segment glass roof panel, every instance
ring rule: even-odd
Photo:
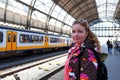
[[[47,18],[47,16],[37,11],[34,11],[32,17],[33,18],[39,20],[43,22],[45,22]]]
[[[30,5],[32,3],[30,2],[34,0],[32,0],[19,0],[25,3]]]
[[[8,2],[7,9],[16,13],[20,13],[22,15],[27,15],[28,10],[29,8],[23,4],[20,3],[15,0],[11,1],[12,0],[8,0]],[[14,5],[13,6],[13,4],[14,4]]]
[[[117,4],[119,0],[96,0],[96,3],[98,11],[99,16],[101,19],[104,18],[108,18],[112,19],[114,14],[114,12],[116,9]]]
[[[63,20],[66,14],[67,14],[62,8],[57,15],[59,17],[57,17],[59,20]]]
[[[56,18],[57,18],[59,13],[61,10],[61,8],[60,7],[56,5],[51,16],[52,16]]]
[[[51,7],[53,4],[54,3],[50,0],[36,0],[35,7],[36,8],[41,11],[46,12],[44,13],[49,13],[49,11]]]

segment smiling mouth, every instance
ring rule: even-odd
[[[74,38],[77,39],[81,39],[79,38]]]
[[[81,40],[79,39],[74,39],[77,40]]]

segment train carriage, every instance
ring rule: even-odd
[[[33,52],[31,51],[41,51],[46,49],[50,49],[59,48],[68,47],[68,43],[69,39],[68,41],[69,38],[64,36],[60,36],[56,35],[43,33],[32,31],[31,31],[20,29],[9,27],[4,27],[0,26],[0,58],[4,56],[9,56],[7,55],[12,56],[14,55],[17,56],[19,52],[20,55],[23,55],[23,52],[25,52],[24,54],[28,52],[30,52],[29,54]]]

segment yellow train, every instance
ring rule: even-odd
[[[48,34],[39,32],[31,31],[20,29],[9,27],[0,26],[0,58],[2,58],[8,56],[17,56],[19,52],[19,55],[22,55],[27,53],[28,51],[30,55],[32,52],[33,51],[41,51],[47,49],[52,49],[61,48],[65,47],[64,48],[69,46],[71,42],[71,38],[63,36],[54,35],[52,34]]]

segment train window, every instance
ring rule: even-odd
[[[16,42],[16,35],[13,35],[13,42]]]
[[[43,36],[39,36],[39,42],[42,43],[44,39],[43,40]]]
[[[54,42],[54,38],[52,37],[50,37],[50,43],[53,43]]]
[[[57,43],[58,42],[58,38],[52,37],[50,37],[50,43]]]
[[[3,42],[3,34],[4,33],[0,32],[0,42]]]
[[[30,37],[30,42],[38,42],[38,36],[32,35]]]
[[[63,39],[59,37],[55,38],[57,37],[50,37],[50,43],[65,43],[65,39]]]
[[[65,43],[65,39],[62,39],[62,43]]]
[[[58,38],[57,44],[58,43],[64,43],[65,41],[65,39]]]
[[[11,42],[11,34],[8,34],[8,42]]]
[[[29,39],[29,35],[21,34],[20,37],[20,42],[23,43],[27,43]]]

